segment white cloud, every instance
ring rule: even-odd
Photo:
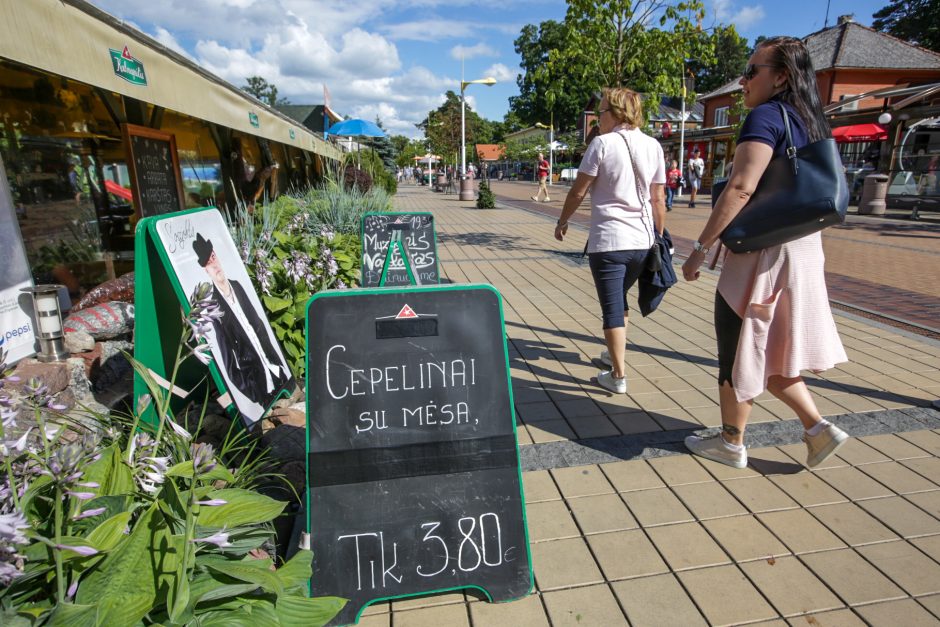
[[[718,21],[723,22],[731,16],[733,11],[733,0],[713,0],[713,10]]]
[[[736,26],[739,31],[745,30],[758,23],[765,18],[765,11],[761,5],[749,6],[741,8],[729,21]]]
[[[511,83],[515,83],[519,70],[512,70],[502,63],[497,63],[487,68],[483,73],[484,76],[491,76],[501,83],[507,82]]]
[[[735,0],[712,0],[712,6],[716,20],[721,23],[730,24],[734,24],[739,32],[748,28],[763,20],[766,15],[764,8],[760,4],[742,7],[737,10]]]
[[[415,137],[423,134],[413,125],[443,102],[445,91],[459,92],[459,78],[438,74],[422,66],[432,61],[413,57],[404,65],[397,40],[437,41],[451,39],[481,43],[457,48],[467,59],[498,55],[497,51],[480,40],[479,31],[502,32],[511,26],[506,22],[492,23],[440,18],[417,7],[416,3],[452,7],[451,1],[437,0],[389,0],[371,0],[367,3],[337,3],[327,0],[91,0],[95,5],[147,33],[169,48],[183,54],[201,67],[240,88],[249,76],[260,76],[278,87],[278,95],[298,104],[323,103],[323,85],[330,89],[333,109],[341,114],[373,120],[378,115],[389,132]],[[484,74],[513,81],[516,77],[500,63]],[[456,0],[459,4],[494,3],[502,0]],[[442,57],[450,47],[442,46],[435,56]],[[453,18],[453,11],[440,14]]]
[[[430,19],[381,26],[381,30],[394,40],[410,40],[428,42],[440,41],[444,39],[463,38],[472,36],[475,29],[474,25],[465,21],[457,20]]]
[[[499,56],[499,53],[492,47],[482,42],[472,46],[468,46],[458,45],[452,48],[450,52],[451,57],[458,60],[465,59],[470,59],[478,57],[491,56],[489,57]]]

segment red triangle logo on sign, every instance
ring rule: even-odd
[[[122,53],[122,57],[128,60],[133,60],[133,58],[131,55],[127,46],[125,46]]]
[[[413,318],[417,318],[418,316],[410,306],[406,304],[397,315],[395,319]]]

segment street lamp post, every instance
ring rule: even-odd
[[[488,77],[486,78],[467,81],[461,80],[461,176],[459,198],[461,200],[474,200],[474,192],[472,186],[466,175],[466,144],[465,121],[465,90],[468,85],[473,84],[482,84],[491,86],[497,82],[495,78]]]
[[[552,185],[552,182],[554,170],[553,154],[554,146],[554,138],[553,133],[554,129],[553,124],[553,112],[550,112],[550,125],[546,127],[543,123],[536,123],[535,126],[541,128],[548,128],[550,133],[549,138],[549,153],[550,158],[549,161],[550,165],[549,170],[548,185]]]

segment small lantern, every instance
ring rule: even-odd
[[[29,293],[32,297],[37,326],[36,335],[39,340],[40,350],[36,357],[39,361],[45,362],[64,361],[70,354],[65,350],[62,314],[59,299],[59,291],[63,286],[55,284],[47,284],[22,289],[21,291]]]

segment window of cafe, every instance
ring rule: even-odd
[[[167,110],[163,116],[160,130],[175,135],[183,183],[186,208],[192,208],[210,205],[217,206],[217,202],[223,195],[224,189],[221,160],[217,146],[212,137],[208,123]]]
[[[103,253],[133,250],[133,237],[129,219],[133,211],[122,187],[129,183],[120,131],[97,92],[86,85],[4,61],[0,65],[0,150],[32,271],[37,281],[64,283],[75,295],[107,278]]]

